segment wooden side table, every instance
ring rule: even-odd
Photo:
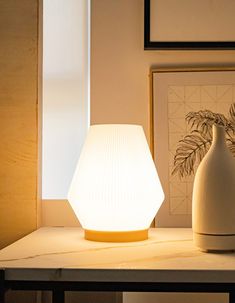
[[[161,228],[151,229],[149,233],[149,239],[145,241],[129,243],[106,243],[86,241],[83,237],[83,232],[81,228],[73,228],[41,228],[0,251],[0,303],[4,302],[4,294],[7,289],[22,290],[51,290],[53,294],[53,303],[64,303],[64,291],[127,291],[150,292],[194,292],[229,293],[229,303],[235,303],[235,253],[221,254],[210,254],[201,252],[193,246],[191,229],[183,228]]]

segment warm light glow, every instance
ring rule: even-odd
[[[136,231],[148,229],[164,199],[164,194],[158,176],[142,127],[137,125],[108,124],[106,125],[95,125],[90,127],[72,182],[68,195],[68,199],[83,228],[87,230],[100,231]]]

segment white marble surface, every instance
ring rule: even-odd
[[[193,245],[191,229],[183,228],[158,228],[149,230],[149,239],[145,241],[129,243],[105,243],[88,241],[83,238],[83,232],[81,228],[46,227],[36,231],[0,251],[0,268],[5,269],[5,277],[9,280],[14,279],[23,280],[27,279],[31,280],[72,281],[129,281],[188,282],[235,282],[235,253],[219,254],[210,254],[201,252]]]

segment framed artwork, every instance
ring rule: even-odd
[[[227,116],[231,104],[235,102],[235,67],[228,69],[204,68],[166,69],[155,69],[151,70],[151,96],[150,101],[151,145],[154,158],[165,195],[165,200],[155,219],[156,226],[167,227],[191,227],[192,195],[194,176],[186,177],[180,179],[178,175],[172,175],[174,155],[179,141],[186,133],[189,127],[185,121],[185,117],[188,112],[196,111],[206,109],[221,113]]]
[[[235,4],[235,0],[149,0],[144,0],[144,46],[145,50],[164,49],[174,50],[175,49],[235,49],[235,17],[234,19]]]

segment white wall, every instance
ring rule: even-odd
[[[63,199],[67,197],[67,193],[87,128],[89,120],[89,108],[88,101],[89,97],[88,93],[89,59],[88,53],[89,45],[88,32],[89,34],[89,1],[85,0],[44,0],[43,5],[43,116],[43,126],[42,177],[42,199]]]

